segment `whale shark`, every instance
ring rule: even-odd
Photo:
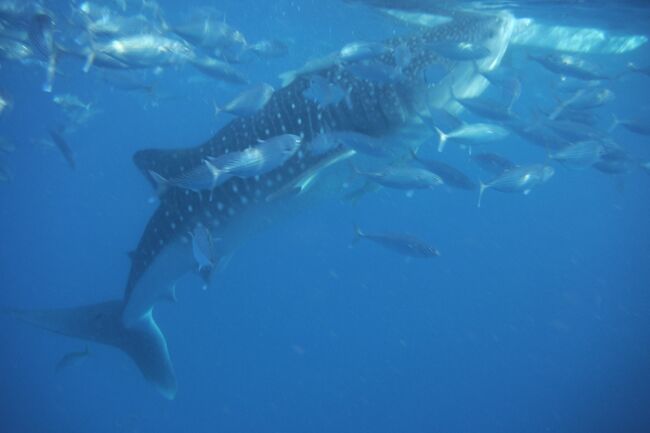
[[[175,284],[184,276],[199,271],[193,252],[191,232],[199,225],[206,227],[215,240],[216,256],[225,260],[252,234],[296,213],[315,202],[342,193],[341,184],[351,176],[351,165],[343,162],[354,159],[356,165],[362,163],[363,156],[348,148],[334,147],[326,152],[310,152],[309,143],[323,133],[347,131],[383,138],[406,154],[431,133],[425,118],[432,108],[442,108],[452,113],[459,113],[463,108],[455,98],[475,98],[485,91],[489,83],[482,74],[497,69],[512,40],[517,21],[510,12],[486,13],[453,11],[438,25],[420,28],[412,35],[393,37],[384,44],[393,49],[406,46],[410,52],[410,62],[400,70],[400,79],[389,82],[375,82],[355,75],[340,64],[330,64],[318,69],[295,74],[291,82],[274,92],[266,104],[254,114],[233,119],[203,144],[188,148],[139,150],[133,157],[134,164],[153,188],[157,187],[153,173],[168,179],[176,178],[202,164],[205,159],[247,149],[262,141],[284,134],[293,134],[302,138],[299,150],[280,167],[258,176],[232,177],[212,188],[198,191],[180,188],[168,188],[158,198],[158,206],[147,222],[136,246],[130,254],[131,264],[121,298],[71,308],[34,311],[9,309],[3,313],[53,332],[119,348],[132,359],[144,377],[166,398],[173,399],[177,392],[177,383],[166,340],[154,319],[155,306],[161,301],[175,298]],[[489,50],[490,54],[474,63],[453,61],[422,47],[441,42],[477,42]],[[347,96],[340,101],[324,105],[304,95],[316,75],[341,88]],[[426,70],[433,65],[441,67],[445,73],[433,84],[426,76]],[[390,51],[373,60],[391,67],[395,66],[396,60]]]

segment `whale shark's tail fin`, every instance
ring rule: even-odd
[[[21,310],[7,309],[0,312],[44,329],[64,335],[113,346],[119,348],[131,357],[147,380],[152,383],[162,395],[169,399],[174,399],[176,391],[176,381],[165,338],[150,314],[144,317],[131,327],[127,328],[122,323],[122,312],[124,305],[122,301],[117,300],[71,308],[42,310]]]

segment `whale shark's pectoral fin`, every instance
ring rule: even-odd
[[[193,270],[195,266],[190,244],[186,242],[176,241],[168,244],[147,269],[133,289],[126,296],[122,316],[123,323],[127,327],[131,327],[147,317],[159,301],[176,299],[175,286],[178,281]]]
[[[0,312],[52,332],[116,347],[125,352],[136,364],[146,379],[153,384],[162,395],[169,399],[174,399],[176,392],[176,381],[165,338],[150,313],[127,329],[122,322],[123,301],[111,301],[71,308],[32,311],[26,310],[0,310]]]

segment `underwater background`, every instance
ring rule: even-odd
[[[571,170],[553,162],[555,176],[529,194],[504,194],[487,189],[480,209],[476,205],[477,193],[443,187],[414,194],[384,188],[353,203],[335,199],[325,200],[255,236],[241,246],[205,291],[195,278],[177,287],[178,303],[159,303],[154,314],[167,339],[179,385],[175,400],[164,400],[150,387],[128,357],[114,348],[91,343],[83,361],[57,372],[56,364],[67,353],[84,350],[85,342],[45,332],[8,317],[0,317],[0,432],[648,432],[650,423],[650,176],[641,167],[614,176],[591,169]],[[63,308],[120,296],[130,268],[129,256],[155,207],[155,193],[131,160],[140,149],[191,147],[206,141],[233,117],[222,113],[215,117],[213,103],[235,97],[243,88],[204,77],[187,64],[136,73],[155,83],[156,94],[122,91],[104,83],[96,72],[83,73],[83,61],[60,61],[52,93],[43,92],[43,66],[2,58],[0,72],[0,93],[11,97],[11,109],[0,115],[0,136],[16,148],[0,156],[12,179],[0,184],[0,308]],[[181,17],[192,7],[213,6],[251,42],[271,37],[287,42],[288,55],[236,65],[252,83],[268,82],[280,88],[277,75],[353,41],[377,41],[414,31],[364,6],[337,1],[158,1],[167,18]],[[594,27],[621,35],[648,35],[650,8],[643,3],[603,3],[592,6],[536,1],[519,10],[516,3],[493,4],[487,9],[511,8],[516,16],[530,16],[546,24]],[[511,47],[502,63],[518,68],[522,91],[514,110],[534,122],[536,108],[557,104],[553,86],[558,77],[526,58],[529,47]],[[650,119],[650,77],[630,72],[605,83],[617,97],[598,109],[601,129],[608,130],[613,117]],[[65,134],[77,164],[72,171],[56,148],[43,142],[51,129],[70,124],[70,117],[52,100],[53,94],[71,94],[91,103],[95,114]],[[369,242],[353,242],[355,224],[370,232],[410,233],[437,247],[441,256],[431,259],[407,258]],[[523,163],[548,162],[547,151],[514,135],[482,147]],[[585,55],[604,69],[619,73],[631,62],[650,67],[650,47],[645,43],[624,53]],[[650,138],[619,127],[611,131],[612,138],[639,161],[650,161]],[[442,154],[426,153],[462,168],[474,180],[490,178],[470,163],[466,151],[452,145]],[[63,18],[78,4],[48,1],[45,6]],[[137,14],[141,5],[133,0],[126,9]]]

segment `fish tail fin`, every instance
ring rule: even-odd
[[[448,135],[444,133],[440,128],[434,127],[437,133],[439,138],[438,147],[438,152],[442,152],[443,151],[447,141],[448,137]]]
[[[153,8],[153,12],[152,14],[155,19],[163,32],[167,32],[171,31],[171,27],[170,26],[167,22],[163,15],[162,9],[158,6],[157,6]]]
[[[152,170],[148,170],[149,174],[154,181],[156,185],[156,192],[158,196],[162,196],[166,192],[170,185],[169,181],[165,178],[156,172]]]
[[[216,184],[217,180],[227,171],[217,168],[213,162],[211,157],[208,157],[202,160],[202,161],[205,165],[210,171],[213,177],[213,187],[217,185]]]
[[[215,101],[213,101],[214,115],[216,118],[223,110],[223,108],[218,105]]]
[[[410,147],[409,150],[411,156],[414,160],[418,161],[417,151],[419,150],[419,145],[415,148]]]
[[[40,328],[59,334],[88,341],[114,346],[126,353],[135,363],[147,381],[153,384],[162,395],[169,399],[174,399],[176,392],[176,381],[165,338],[155,322],[151,314],[145,316],[131,327],[125,327],[122,320],[124,304],[120,299],[70,308],[42,310],[0,310],[2,313]]]
[[[96,55],[95,51],[91,51],[86,58],[86,61],[82,69],[84,73],[87,73],[93,65]]]
[[[359,242],[365,235],[357,224],[356,223],[353,225],[354,231],[354,237],[352,241],[352,244],[355,244]]]
[[[488,185],[488,184],[483,183],[479,178],[479,185],[480,189],[479,190],[479,194],[477,204],[477,208],[480,208],[481,206],[482,198],[485,191],[489,186]]]

